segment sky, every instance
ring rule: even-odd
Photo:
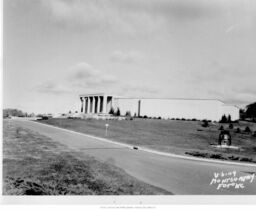
[[[168,98],[200,98],[219,99],[228,104],[232,104],[242,107],[256,101],[256,0],[250,0],[100,0],[4,0],[4,18],[3,22],[4,50],[3,69],[4,89],[3,108],[18,108],[28,112],[41,113],[60,113],[79,110],[80,106],[79,94],[104,92],[122,96],[137,97]]]

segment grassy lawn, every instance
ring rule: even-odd
[[[232,138],[232,145],[240,147],[240,150],[228,149],[218,149],[212,146],[217,144],[220,124],[219,123],[215,124],[210,123],[210,127],[204,128],[201,126],[202,122],[196,121],[186,121],[166,120],[146,119],[124,120],[120,121],[114,120],[106,121],[89,119],[91,120],[71,119],[48,119],[40,122],[52,125],[65,128],[79,132],[107,138],[120,142],[128,143],[133,145],[145,147],[161,151],[174,153],[177,154],[188,154],[199,153],[212,155],[212,158],[219,154],[225,159],[232,160],[237,160],[248,161],[256,161],[256,138],[248,134],[239,134],[234,132],[235,128],[239,127],[242,130],[249,125],[252,131],[256,131],[256,124],[246,122],[242,122],[234,124],[234,129],[230,129],[230,131]],[[107,137],[105,134],[105,123],[109,124]],[[224,128],[228,128],[228,124],[223,124]],[[195,156],[201,156],[196,154],[195,154]]]
[[[3,194],[6,195],[140,195],[171,194],[171,193],[142,182],[129,175],[122,170],[108,163],[99,162],[93,158],[71,150],[65,146],[53,141],[53,140],[39,134],[30,130],[18,127],[10,121],[3,121]]]

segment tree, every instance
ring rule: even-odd
[[[114,115],[115,113],[114,108],[112,106],[109,112],[109,114]]]
[[[256,102],[253,103],[246,106],[245,114],[247,118],[252,118],[252,119],[256,118]]]
[[[3,112],[3,117],[5,118],[10,116],[23,117],[26,115],[20,110],[16,109],[4,109]]]
[[[227,122],[230,123],[232,122],[231,117],[231,115],[228,115]]]
[[[239,128],[238,128],[234,131],[237,133],[241,133],[241,129]]]
[[[120,116],[121,115],[120,110],[118,107],[117,110],[115,114],[116,116]]]
[[[128,110],[125,114],[126,117],[131,117],[131,112],[129,111]]]
[[[203,127],[209,127],[209,124],[207,120],[203,120],[202,128]]]
[[[239,117],[241,120],[245,120],[246,116],[245,110],[243,109],[239,109]]]
[[[222,123],[227,123],[228,120],[225,114],[224,114],[219,122]]]
[[[244,132],[249,133],[251,132],[250,126],[249,128],[247,125],[244,131]]]

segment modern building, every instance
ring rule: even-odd
[[[109,113],[112,106],[114,110],[120,109],[121,115],[125,115],[128,110],[132,116],[160,117],[166,119],[170,118],[175,118],[196,119],[201,120],[205,119],[215,121],[219,121],[223,115],[230,115],[232,120],[236,120],[239,119],[239,108],[233,105],[228,105],[219,100],[215,99],[197,99],[175,98],[134,98],[122,97],[109,94],[100,93],[98,94],[83,94],[79,96],[81,101],[81,113],[88,114],[97,114],[101,113],[105,114]]]

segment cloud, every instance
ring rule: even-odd
[[[118,94],[126,96],[135,97],[154,97],[155,95],[159,95],[159,91],[160,92],[158,88],[151,85],[149,85],[143,84],[145,85],[137,84],[122,84],[119,90]]]
[[[132,35],[133,33],[140,32],[148,33],[151,31],[159,32],[160,29],[164,31],[171,21],[183,21],[185,20],[190,22],[199,19],[204,18],[219,17],[224,14],[223,5],[222,1],[217,0],[215,1],[195,0],[125,0],[99,0],[95,1],[85,0],[82,1],[78,0],[41,0],[41,4],[51,19],[60,26],[77,28],[81,31],[88,31],[98,30],[106,32],[114,31],[120,33],[126,33]]]
[[[140,52],[136,51],[127,51],[129,52],[121,51],[115,51],[111,54],[110,59],[111,61],[116,62],[128,63],[132,63],[140,61],[144,59],[144,55]]]
[[[42,83],[35,87],[35,90],[42,93],[59,94],[64,94],[72,92],[67,87],[57,84],[55,83],[57,82],[47,81],[43,83]]]
[[[72,74],[71,72],[70,79],[71,83],[75,86],[86,87],[94,87],[96,88],[98,86],[106,87],[107,86],[114,85],[117,81],[116,77],[106,72],[98,70],[89,64],[84,62],[81,62],[71,67]]]

